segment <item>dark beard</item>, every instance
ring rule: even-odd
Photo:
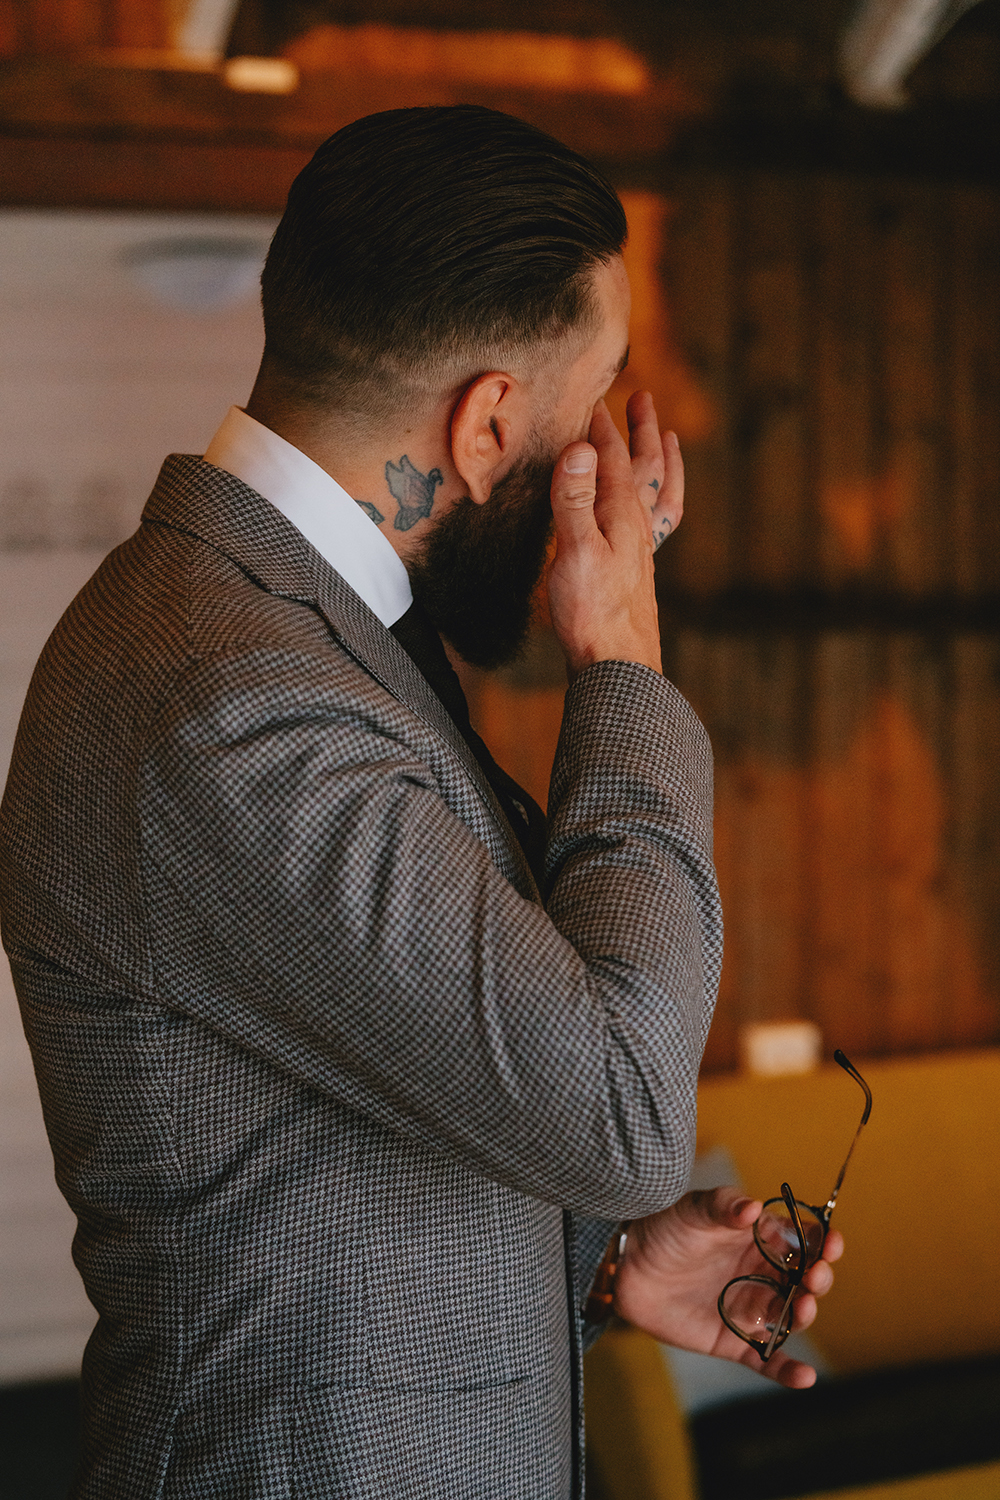
[[[433,525],[418,556],[408,564],[412,591],[434,625],[466,662],[488,670],[514,660],[523,647],[531,624],[534,591],[544,566],[552,523],[550,491],[554,459],[535,456],[522,460],[494,485],[489,501],[481,506],[464,496]]]

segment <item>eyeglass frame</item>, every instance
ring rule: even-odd
[[[807,1204],[795,1199],[788,1183],[782,1183],[781,1197],[767,1200],[754,1226],[754,1241],[763,1258],[782,1274],[783,1282],[761,1275],[748,1275],[734,1278],[723,1287],[717,1301],[720,1318],[728,1329],[755,1350],[763,1363],[767,1363],[776,1349],[786,1341],[791,1331],[794,1298],[807,1270],[822,1257],[832,1215],[846,1171],[859,1137],[870,1116],[872,1105],[872,1093],[867,1083],[842,1050],[834,1051],[834,1059],[861,1087],[865,1095],[865,1109],[831,1193],[825,1205],[820,1207]],[[733,1286],[747,1282],[771,1287],[785,1298],[781,1313],[767,1342],[752,1337],[734,1325],[724,1313],[724,1299]],[[777,1261],[760,1238],[759,1227],[771,1206],[783,1202],[795,1229],[799,1246],[797,1264],[793,1267],[788,1259],[782,1262]],[[822,1228],[819,1247],[811,1257],[799,1211],[800,1207],[812,1215]]]

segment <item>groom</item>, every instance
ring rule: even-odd
[[[630,402],[628,448],[609,419],[602,396],[627,359],[629,290],[621,255],[627,227],[616,194],[586,161],[524,123],[484,109],[398,111],[357,121],[327,142],[294,184],[263,273],[265,356],[246,409],[232,408],[204,455],[168,458],[135,535],[107,559],[51,636],[28,694],[2,814],[4,930],[63,1191],[80,1220],[73,1253],[100,1319],[85,1356],[81,1500],[268,1497],[559,1500],[581,1496],[581,1352],[598,1329],[583,1312],[603,1255],[632,1221],[616,1277],[616,1310],[666,1341],[755,1362],[714,1311],[722,1283],[759,1265],[749,1231],[759,1207],[729,1190],[683,1197],[694,1140],[696,1078],[718,981],[722,933],[711,855],[711,754],[701,725],[661,671],[652,551],[681,518],[681,456],[644,394]],[[553,529],[549,605],[570,681],[546,817],[496,764],[474,730],[442,641],[467,661],[491,668],[517,653]],[[768,1370],[789,1386],[810,1384],[813,1372],[777,1352]],[[832,1274],[823,1261],[807,1277],[809,1293],[824,1292]]]

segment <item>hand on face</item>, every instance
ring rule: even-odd
[[[814,1384],[816,1370],[777,1349],[765,1366],[753,1350],[724,1326],[717,1309],[717,1298],[724,1285],[734,1277],[752,1274],[775,1275],[774,1269],[759,1255],[751,1231],[763,1206],[734,1188],[726,1187],[688,1194],[670,1208],[631,1224],[626,1253],[616,1275],[614,1311],[662,1342],[739,1362],[790,1388],[805,1388]],[[805,1330],[817,1316],[816,1298],[827,1293],[834,1279],[830,1264],[841,1256],[844,1242],[836,1230],[829,1231],[822,1259],[808,1270],[794,1304],[794,1330]]]
[[[668,431],[660,435],[656,412],[650,392],[638,391],[630,397],[626,411],[633,478],[637,492],[648,507],[654,552],[680,524],[683,511],[684,489],[684,467],[676,434]]]
[[[654,548],[678,525],[683,509],[683,464],[674,434],[659,435],[653,401],[647,392],[638,392],[628,402],[629,445],[627,449],[602,400],[595,408],[588,443],[574,442],[563,451],[555,467],[551,495],[557,547],[548,582],[551,617],[566,658],[570,678],[598,660],[633,660],[662,672],[653,562]]]

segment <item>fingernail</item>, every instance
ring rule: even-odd
[[[591,449],[577,451],[567,457],[564,466],[567,473],[574,474],[583,474],[591,471],[596,460],[596,453]]]
[[[679,439],[677,433],[673,431],[669,431],[667,435],[668,439],[675,447],[679,448]]]

